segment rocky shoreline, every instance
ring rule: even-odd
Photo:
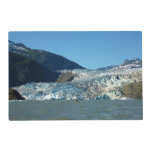
[[[16,100],[14,99],[21,100],[25,100],[25,98],[20,95],[19,92],[14,89],[10,88],[9,89],[9,100]]]

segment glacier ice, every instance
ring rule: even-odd
[[[14,87],[22,96],[29,100],[47,100],[56,99],[67,100],[76,99],[83,100],[96,99],[94,100],[103,99],[109,99],[113,100],[118,99],[124,99],[126,100],[127,98],[122,96],[120,89],[124,85],[134,82],[137,82],[142,80],[142,68],[128,69],[122,68],[118,68],[120,69],[106,71],[104,72],[100,70],[86,70],[88,69],[80,70],[64,70],[60,72],[72,72],[75,76],[73,80],[68,82],[60,83],[47,83],[43,82],[37,83],[28,83],[24,85],[16,87]]]

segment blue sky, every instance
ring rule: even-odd
[[[28,47],[35,49],[40,49],[52,52],[53,53],[61,55],[71,60],[76,62],[82,66],[91,69],[95,69],[101,67],[120,64],[126,59],[138,58],[142,59],[142,32],[138,31],[115,32],[101,32],[95,31],[97,32],[9,32],[9,40],[10,40],[17,43],[22,43]]]

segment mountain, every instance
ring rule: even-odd
[[[131,68],[142,67],[142,60],[138,58],[135,58],[131,60],[126,59],[123,63],[122,66],[128,66],[128,64]]]
[[[137,68],[141,68],[142,66],[142,60],[138,58],[135,58],[131,60],[126,59],[121,65],[113,65],[105,67],[99,68],[98,69],[98,70],[107,71],[108,71],[123,70]]]
[[[71,70],[72,69],[84,69],[84,67],[83,67],[72,61],[71,61],[64,57],[59,55],[57,55],[53,53],[48,52],[43,50],[31,49],[27,47],[23,44],[19,43],[15,43],[11,41],[9,41],[9,50],[10,52],[14,52],[21,55],[33,60],[41,64],[46,68],[51,71],[62,70],[67,69]]]
[[[15,53],[9,52],[9,87],[16,86],[31,82],[53,82],[57,80],[59,76],[60,73],[54,72],[52,72],[39,63],[30,59],[26,57]]]
[[[112,65],[110,66],[99,68],[97,69],[99,70],[106,71],[114,68],[118,66],[116,65]]]

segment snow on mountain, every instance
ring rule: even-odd
[[[113,100],[118,99],[127,99],[127,97],[124,97],[121,92],[121,88],[125,85],[130,83],[137,82],[142,80],[142,69],[140,68],[137,68],[133,69],[124,69],[112,71],[104,72],[100,70],[65,70],[61,72],[65,72],[69,71],[72,72],[75,76],[73,80],[69,82],[59,83],[29,83],[21,86],[15,87],[14,87],[21,95],[27,99],[32,100],[43,100],[58,99],[65,100],[76,99],[83,100],[96,99],[94,100],[101,99],[109,99]]]
[[[119,71],[123,70],[137,68],[141,68],[142,66],[142,60],[138,58],[135,58],[131,60],[126,59],[121,65],[107,66],[108,67],[99,68],[98,70],[106,71],[110,71],[121,70]]]
[[[11,41],[9,41],[9,49],[11,52],[18,53],[18,54],[27,56],[27,54],[25,54],[29,51],[29,47],[28,49],[24,44],[20,43],[15,43]]]
[[[63,56],[52,53],[48,51],[36,49],[32,49],[25,46],[24,44],[20,43],[15,43],[11,41],[9,41],[9,52],[12,52],[26,57],[37,62],[42,65],[49,70],[52,71],[67,69],[85,69],[85,68],[79,65],[79,64],[68,59]]]

